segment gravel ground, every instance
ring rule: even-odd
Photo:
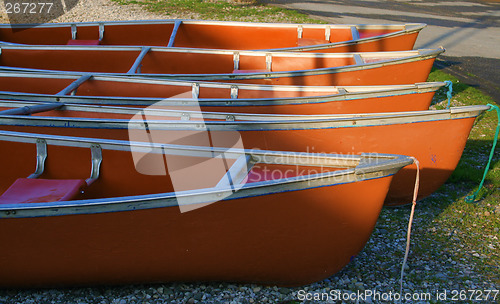
[[[158,14],[157,14],[143,10],[137,5],[128,5],[124,6],[108,0],[79,0],[75,7],[65,14],[53,20],[52,22],[80,22],[103,21],[132,20],[155,19],[160,19],[165,18]],[[8,18],[2,4],[2,8],[0,17],[2,23],[8,22]],[[196,16],[192,16],[182,17],[183,18],[196,18]],[[169,18],[175,18],[179,16],[173,16]]]
[[[406,240],[406,229],[410,208],[406,206],[401,208],[383,209],[374,233],[365,247],[356,258],[339,273],[323,281],[297,288],[286,288],[274,286],[261,286],[249,284],[211,283],[175,283],[132,286],[46,289],[0,290],[0,304],[29,303],[101,303],[105,304],[148,303],[298,303],[356,303],[393,303],[395,294],[399,289],[399,278]],[[480,270],[489,256],[465,249],[454,235],[464,233],[440,228],[438,217],[455,198],[442,194],[451,192],[464,194],[468,191],[452,184],[447,184],[444,190],[418,204],[415,216],[412,245],[408,261],[403,291],[414,299],[405,303],[456,303],[461,291],[473,290],[482,291],[490,289],[500,289],[498,278],[493,279],[484,276],[485,272]],[[106,0],[82,0],[72,11],[54,21],[58,22],[79,21],[147,19],[161,19],[162,15],[146,12],[134,5],[122,6]],[[494,233],[485,235],[486,245],[491,246],[492,254],[498,254],[498,228]],[[500,207],[491,207],[491,212],[477,216],[500,216]],[[435,235],[441,235],[449,239],[449,243],[437,243]],[[492,267],[491,274],[498,274],[498,267]],[[348,300],[343,301],[335,301],[335,297],[340,297]],[[5,14],[1,16],[3,23],[7,21]],[[491,295],[488,300],[482,302],[493,302]],[[196,16],[181,16],[185,18],[196,18]],[[364,297],[372,292],[374,296]]]

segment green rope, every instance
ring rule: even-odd
[[[483,176],[480,184],[478,189],[475,193],[471,195],[466,197],[465,200],[466,202],[471,203],[475,201],[477,197],[477,196],[483,185],[488,171],[493,157],[496,145],[498,140],[500,129],[500,110],[498,106],[496,105],[489,104],[487,105],[491,107],[486,111],[489,111],[496,110],[497,114],[497,126],[493,142],[492,148],[490,153],[488,162],[485,168]]]
[[[448,109],[450,108],[451,100],[453,91],[453,87],[452,81],[447,80],[443,82],[445,82],[445,87],[448,87],[447,95],[448,101],[446,109]]]

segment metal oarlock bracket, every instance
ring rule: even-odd
[[[71,39],[76,40],[76,24],[72,24],[71,27]]]
[[[100,145],[96,144],[93,144],[90,146],[91,150],[91,160],[92,158],[91,176],[86,181],[87,185],[91,184],[99,178],[100,167],[102,160],[102,149]]]
[[[325,28],[325,40],[329,41],[330,39],[331,32],[331,28],[328,24]]]
[[[269,71],[271,71],[272,65],[272,54],[270,53],[266,53],[266,69]]]
[[[37,139],[36,142],[37,156],[37,160],[36,169],[34,173],[27,177],[30,178],[37,178],[41,175],[43,174],[44,170],[45,161],[47,157],[47,144],[45,140],[43,139]]]
[[[240,53],[238,52],[234,52],[233,57],[234,66],[234,70],[238,70],[239,68],[240,57]]]
[[[297,27],[298,39],[301,39],[303,35],[303,29],[302,25],[300,25]]]
[[[192,86],[192,98],[194,99],[198,99],[199,97],[200,88],[200,84],[198,83],[193,83]]]
[[[104,23],[99,23],[99,41],[102,41],[103,40],[104,32]]]
[[[231,99],[237,99],[238,97],[238,93],[239,89],[238,86],[234,85],[231,85],[231,89],[230,94]]]
[[[77,38],[77,25],[75,24],[71,24],[71,34],[72,40],[76,40]]]

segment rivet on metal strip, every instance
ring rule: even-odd
[[[190,120],[190,115],[187,113],[181,113],[181,120],[187,121]]]
[[[43,174],[44,170],[45,161],[47,157],[47,144],[45,140],[43,139],[37,139],[36,142],[36,146],[37,154],[36,158],[37,160],[35,172],[28,177],[29,178],[37,178],[41,175]]]

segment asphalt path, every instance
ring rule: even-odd
[[[436,60],[436,66],[457,77],[461,81],[479,88],[491,96],[500,105],[500,0],[463,0],[459,1],[419,0],[265,0],[266,3],[297,10],[318,19],[324,20],[330,23],[345,24],[383,24],[406,23],[426,23],[427,27],[422,30],[417,40],[415,48],[432,48],[440,46],[444,46],[447,51]]]

